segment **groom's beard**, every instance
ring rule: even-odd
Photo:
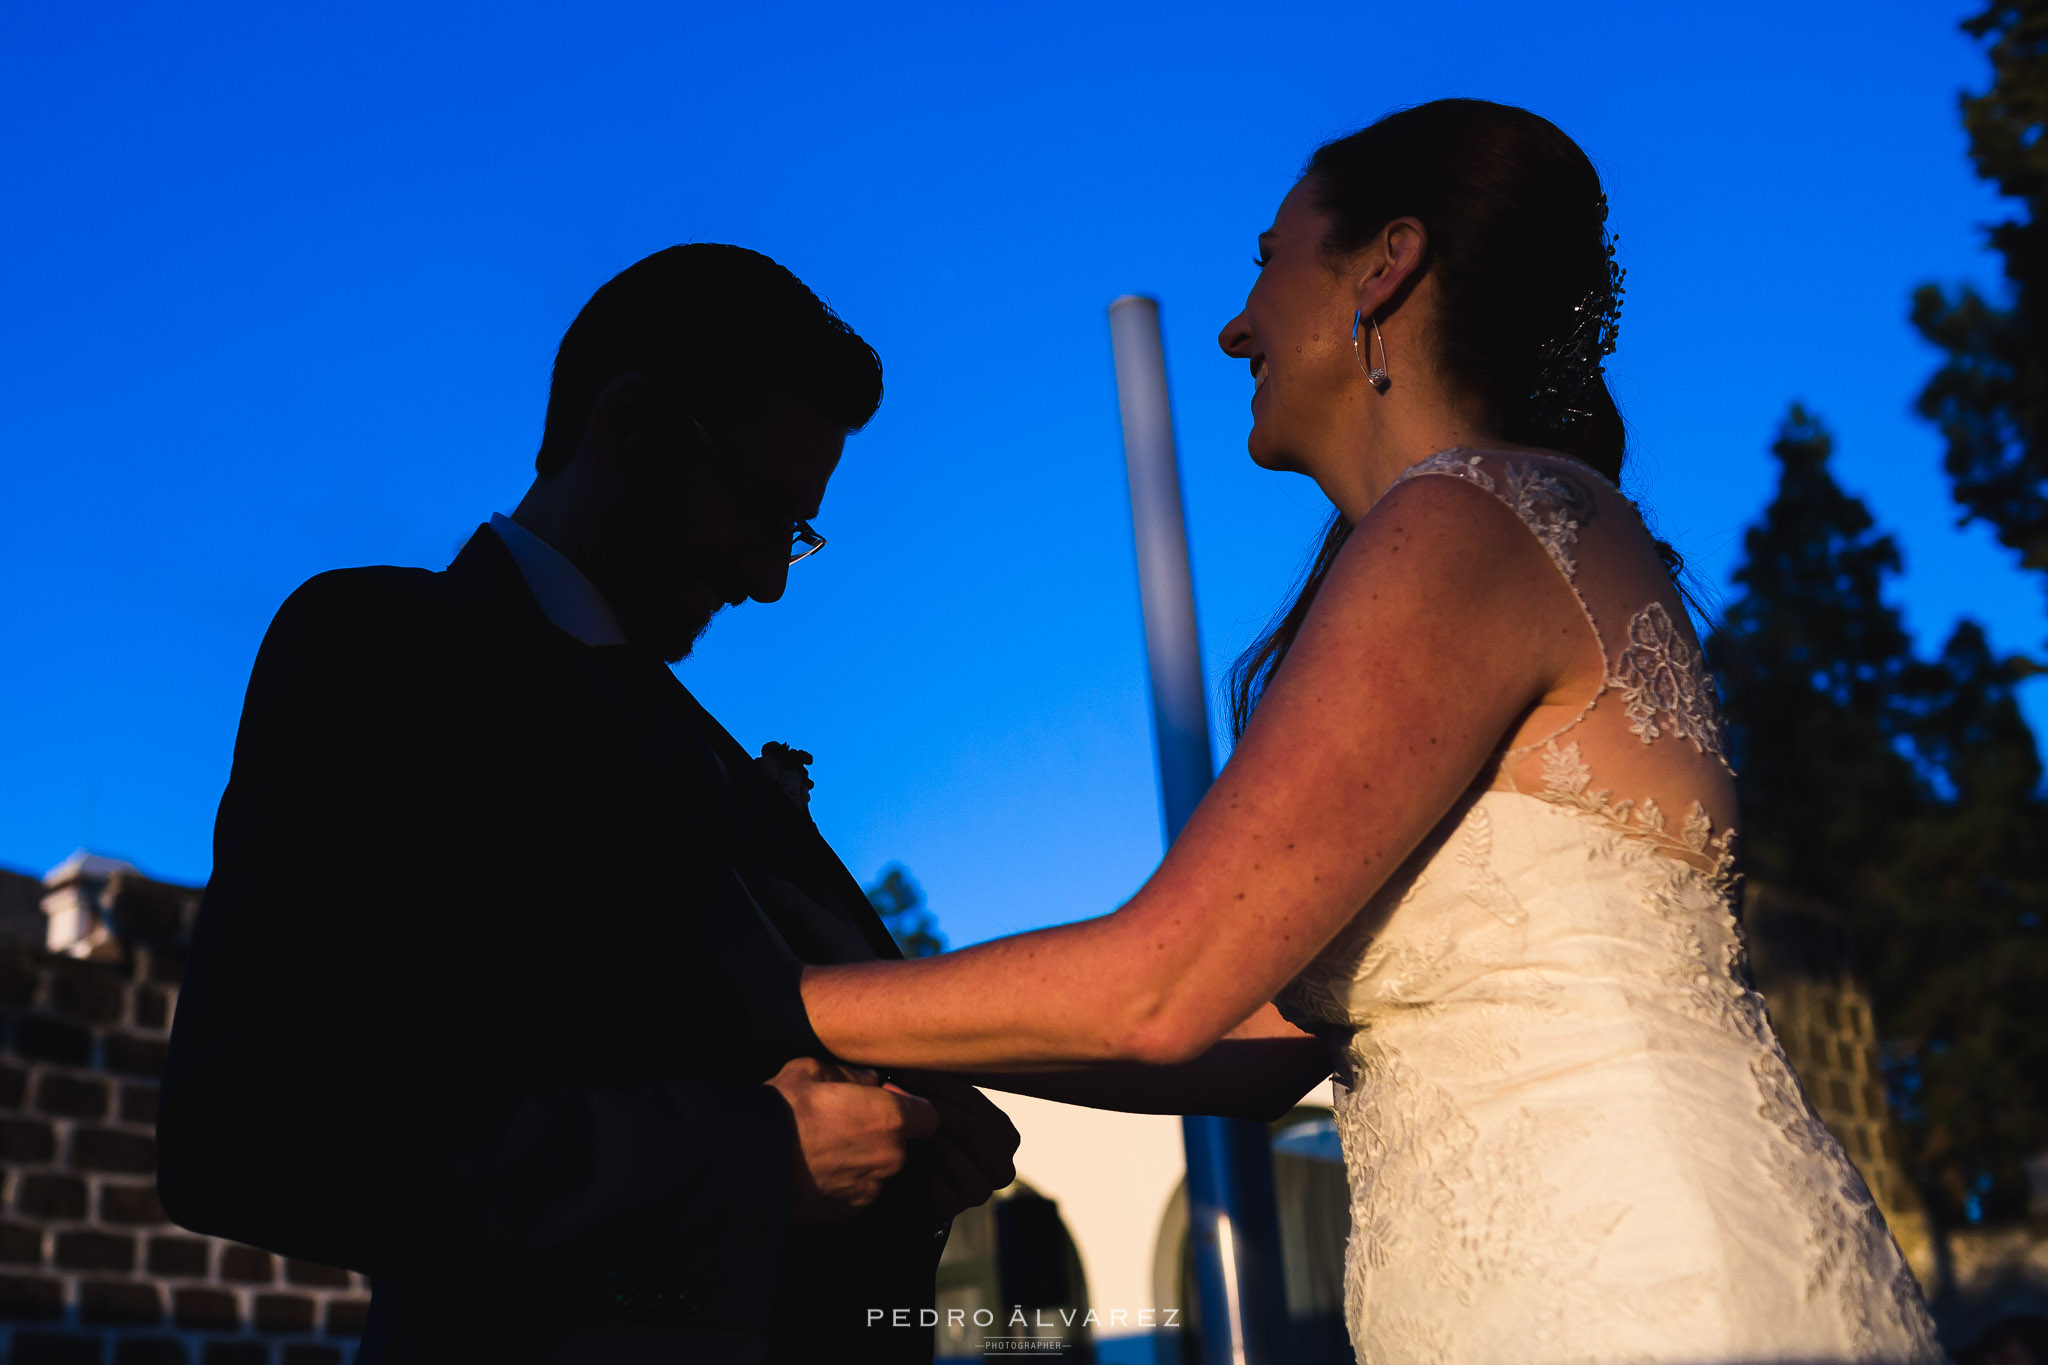
[[[615,561],[616,580],[606,594],[627,640],[673,664],[686,658],[715,615],[736,597],[744,601],[747,591],[733,570],[717,558],[695,552],[677,540],[672,519],[662,515],[667,500],[650,498],[630,501],[620,508]]]
[[[717,612],[724,609],[722,602],[703,610],[687,609],[679,604],[669,604],[667,609],[636,618],[632,612],[623,610],[618,612],[622,627],[631,643],[656,654],[669,664],[679,663],[689,655]]]

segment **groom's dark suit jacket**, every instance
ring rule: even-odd
[[[173,1219],[193,1229],[369,1273],[374,1293],[361,1363],[929,1360],[932,1331],[867,1327],[867,1310],[929,1307],[938,1250],[926,1143],[872,1208],[820,1229],[788,1226],[795,1138],[790,1110],[765,1081],[793,1056],[826,1056],[800,1008],[795,962],[829,959],[850,940],[883,957],[897,952],[864,896],[808,820],[655,659],[629,646],[588,647],[547,621],[496,533],[482,528],[446,572],[377,567],[324,574],[299,588],[277,615],[254,667],[172,1042],[160,1123],[160,1192]]]

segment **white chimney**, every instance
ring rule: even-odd
[[[82,958],[109,956],[118,951],[109,918],[112,883],[120,876],[139,876],[138,870],[129,863],[79,850],[45,874],[42,908],[46,923],[45,947],[52,953]]]

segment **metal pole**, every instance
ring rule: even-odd
[[[1111,303],[1109,317],[1128,472],[1167,843],[1176,839],[1215,776],[1157,304],[1151,297],[1124,296]],[[1269,1133],[1263,1123],[1204,1116],[1183,1117],[1191,1243],[1199,1301],[1200,1356],[1206,1365],[1269,1365],[1282,1359],[1281,1272]]]

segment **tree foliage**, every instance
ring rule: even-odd
[[[1869,875],[1863,854],[1913,814],[1915,787],[1913,768],[1899,748],[1893,701],[1911,664],[1910,639],[1896,610],[1883,601],[1884,586],[1902,565],[1892,537],[1878,533],[1867,507],[1838,486],[1829,467],[1833,441],[1817,419],[1795,404],[1771,449],[1780,466],[1778,494],[1744,536],[1744,560],[1733,576],[1737,590],[1708,646],[1724,691],[1733,760],[1741,782],[1748,869],[1763,880],[1827,900],[1840,899],[1845,875],[1860,883]]]
[[[1736,595],[1707,645],[1722,686],[1743,811],[1748,875],[1825,900],[1849,916],[1898,1082],[1895,1092],[1910,1167],[1947,1217],[2012,1215],[2025,1206],[2024,1160],[2048,1144],[2048,1037],[2040,1027],[2040,1002],[2048,999],[2048,939],[2040,925],[2048,897],[2048,816],[2035,741],[2016,702],[2017,664],[1995,657],[1978,625],[1963,621],[1937,659],[1921,660],[1885,589],[1902,568],[1898,548],[1831,472],[1832,440],[1818,419],[1795,405],[1771,449],[1780,466],[1778,493],[1745,537]]]
[[[1977,623],[1963,621],[1936,660],[1914,666],[1898,704],[1922,780],[1917,813],[1883,852],[1882,896],[1864,912],[1863,953],[1906,1092],[1900,1105],[1923,1177],[1964,1212],[2014,1217],[2026,1209],[2027,1187],[2020,1163],[2048,1147],[2048,935],[2048,803],[2040,795],[2042,769],[2036,744],[2015,697],[2021,661],[1997,658]]]
[[[1989,228],[1989,243],[2002,257],[2007,299],[1995,302],[1968,285],[1952,291],[1926,284],[1913,296],[1912,323],[1947,357],[1920,395],[1918,409],[1938,426],[1946,442],[1944,465],[1966,517],[1988,522],[2003,543],[2019,551],[2025,566],[2048,573],[2048,226],[2039,216],[2048,178],[2048,0],[2000,0],[1963,25],[1966,31],[1987,42],[1992,75],[1988,89],[1960,101],[1975,170],[2013,202],[2014,215]]]
[[[891,864],[877,883],[865,889],[869,901],[906,957],[916,958],[944,953],[948,945],[935,917],[926,907],[923,891],[900,864]]]

